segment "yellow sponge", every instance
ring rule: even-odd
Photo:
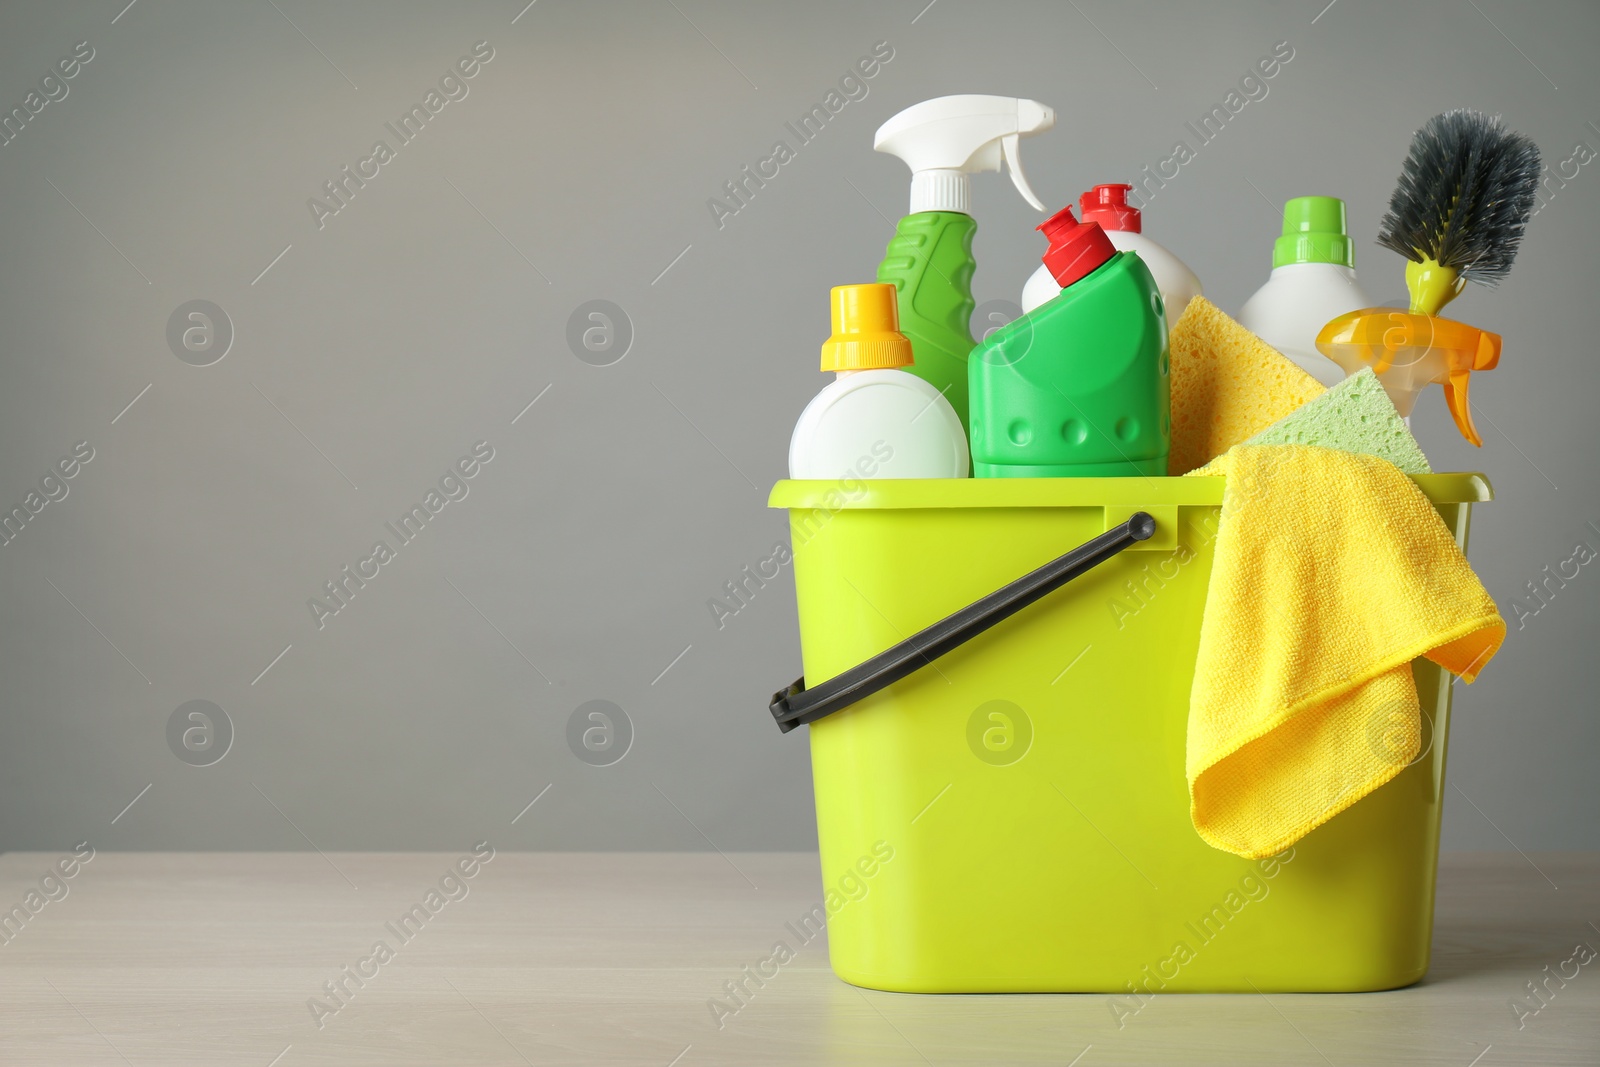
[[[1197,468],[1263,430],[1325,391],[1320,383],[1202,297],[1194,297],[1172,330],[1169,341],[1172,434],[1168,473],[1176,477]]]

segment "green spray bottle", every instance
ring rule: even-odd
[[[875,135],[874,148],[902,159],[913,171],[909,214],[901,219],[879,267],[877,281],[896,285],[901,332],[912,340],[914,363],[904,369],[928,381],[947,397],[966,430],[968,423],[968,357],[974,345],[969,323],[974,304],[970,285],[975,266],[970,246],[977,226],[971,214],[970,174],[1008,167],[1017,190],[1037,211],[1045,208],[1029,186],[1019,163],[1018,138],[1048,129],[1055,123],[1054,110],[1036,101],[988,95],[958,95],[932,99],[907,108],[883,124]]]
[[[1051,243],[1043,261],[1061,290],[1059,295],[990,335],[971,355],[971,456],[977,477],[1157,477],[1166,475],[1171,436],[1168,339],[1161,294],[1148,268],[1134,251],[1118,252],[1097,223],[1078,223],[1068,206],[1039,227]]]

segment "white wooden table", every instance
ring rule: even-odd
[[[1118,1028],[1104,996],[910,996],[857,990],[832,976],[819,937],[718,1028],[708,1003],[785,935],[785,923],[812,908],[821,890],[814,854],[527,854],[502,852],[436,897],[437,915],[425,897],[460,854],[99,854],[68,878],[39,885],[61,856],[20,852],[0,856],[0,909],[22,903],[0,942],[0,1063],[7,1065],[268,1065],[613,1064],[695,1067],[705,1064],[1281,1064],[1600,1065],[1600,958],[1565,982],[1548,978],[1545,1007],[1518,1022],[1510,1002],[1563,966],[1579,943],[1600,948],[1600,855],[1456,854],[1442,861],[1433,969],[1418,987],[1378,995],[1164,996]],[[397,935],[393,924],[416,904],[425,916]],[[348,992],[335,1001],[323,986],[338,979]],[[386,962],[372,955],[380,939],[393,948]]]

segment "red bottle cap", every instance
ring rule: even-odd
[[[1079,198],[1080,211],[1085,222],[1097,222],[1104,230],[1142,233],[1142,219],[1140,209],[1127,203],[1127,194],[1133,187],[1127,184],[1099,184]]]
[[[1041,259],[1059,286],[1065,288],[1097,269],[1115,254],[1115,249],[1101,227],[1095,222],[1078,223],[1069,204],[1036,228],[1049,239],[1050,247]]]

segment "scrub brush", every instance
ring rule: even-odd
[[[1540,153],[1532,139],[1503,128],[1500,118],[1463,108],[1433,116],[1415,133],[1386,215],[1381,222],[1378,243],[1407,257],[1406,278],[1412,313],[1434,316],[1471,281],[1492,286],[1508,274],[1533,207],[1540,176]]]
[[[1458,108],[1432,117],[1415,133],[1387,212],[1380,224],[1379,243],[1407,257],[1405,275],[1410,297],[1410,309],[1370,308],[1342,315],[1325,324],[1317,338],[1318,349],[1350,374],[1371,365],[1402,416],[1409,416],[1420,392],[1435,381],[1443,385],[1451,414],[1462,435],[1475,446],[1483,444],[1467,403],[1471,372],[1494,369],[1501,354],[1500,336],[1438,315],[1459,294],[1468,280],[1492,286],[1508,274],[1533,208],[1540,175],[1539,151],[1531,139],[1505,129],[1498,117]]]

